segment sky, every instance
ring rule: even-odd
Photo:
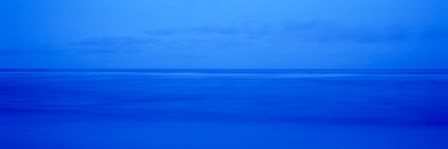
[[[448,1],[444,0],[286,0],[110,0],[5,0],[0,3],[0,68],[5,69],[70,69],[74,68],[79,69],[448,69]]]

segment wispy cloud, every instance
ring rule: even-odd
[[[0,49],[0,56],[5,56],[7,57],[12,56],[10,57],[27,55],[42,56],[50,56],[48,55],[54,56],[63,54],[68,52],[70,51],[63,50],[59,48],[48,46],[40,46],[38,47],[26,47],[8,48]]]
[[[205,38],[213,36],[231,36],[234,38],[242,39],[251,37],[251,39],[258,37],[264,37],[283,38],[294,39],[299,42],[341,42],[364,43],[381,43],[407,41],[436,40],[444,39],[448,38],[448,27],[433,27],[429,26],[425,27],[399,26],[384,26],[364,25],[342,24],[326,21],[313,21],[315,22],[289,23],[281,25],[265,27],[229,26],[204,26],[191,28],[175,29],[166,29],[146,31],[146,35],[154,37],[155,36],[171,36],[190,35],[196,37],[201,36]]]
[[[113,36],[107,37],[106,35],[102,37],[85,39],[81,41],[69,44],[66,48],[74,50],[81,53],[97,54],[118,53],[133,53],[137,52],[141,49],[157,47],[164,45],[164,40],[158,38],[152,37],[142,36],[144,37],[138,36]]]
[[[277,41],[309,43],[314,42],[322,43],[333,42],[360,44],[386,44],[394,42],[409,42],[438,41],[448,39],[448,27],[423,27],[401,26],[385,26],[363,25],[343,24],[327,21],[313,21],[315,22],[289,23],[274,25],[251,25],[219,26],[207,25],[195,27],[155,29],[143,31],[143,34],[136,36],[128,36],[102,37],[86,39],[75,44],[81,48],[89,49],[93,52],[97,51],[105,53],[105,51],[112,52],[119,50],[128,49],[124,51],[140,49],[146,50],[151,49],[160,49],[164,50],[171,49],[190,49],[205,48],[234,47],[239,45],[252,44],[262,45],[268,43],[275,46]]]
[[[311,22],[307,23],[292,23],[283,27],[283,34],[284,34],[291,38],[295,38],[302,41],[309,42],[337,42],[368,43],[379,43],[402,42],[406,42],[439,41],[448,39],[448,26],[440,26],[436,27],[432,26],[385,26],[363,25],[340,24],[328,22]]]
[[[261,27],[245,26],[223,26],[203,25],[205,26],[191,27],[187,28],[169,29],[165,29],[149,30],[145,31],[145,34],[149,36],[168,36],[183,35],[187,34],[192,35],[202,35],[200,36],[217,35],[227,36],[238,35],[265,35],[270,33],[270,28]]]
[[[418,36],[420,40],[434,40],[448,42],[448,26],[432,26],[434,27],[429,27],[419,32],[419,36]]]
[[[152,44],[159,44],[161,41],[158,39],[146,37],[132,37],[125,36],[121,37],[104,37],[89,39],[87,39],[76,44],[87,46],[138,46]]]
[[[283,29],[283,33],[288,36],[292,38],[296,38],[304,42],[341,42],[364,43],[375,43],[397,41],[401,41],[409,38],[412,34],[411,30],[404,28],[397,28],[393,29],[390,27],[378,27],[374,26],[352,25],[341,25],[336,23],[326,22],[310,22],[308,23],[294,23],[286,25]]]

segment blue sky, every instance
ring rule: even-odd
[[[285,69],[342,69],[401,68],[448,68],[448,9],[448,2],[443,0],[301,0],[144,0],[21,0],[19,1],[1,1],[0,40],[0,68],[137,68],[148,69],[199,68],[210,69],[231,68],[244,69],[248,68]]]

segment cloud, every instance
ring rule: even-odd
[[[448,42],[448,28],[446,25],[445,27],[441,26],[434,26],[432,27],[428,27],[421,31],[420,32],[418,37],[422,40],[442,40],[446,42]]]
[[[307,23],[296,23],[288,24],[283,27],[283,34],[287,35],[292,38],[295,38],[304,42],[341,42],[364,43],[375,43],[395,41],[400,41],[405,39],[410,36],[410,31],[401,27],[399,31],[390,29],[386,27],[367,26],[357,25],[341,25],[336,23],[328,22],[309,22]]]
[[[448,32],[447,27],[425,27],[364,25],[344,24],[328,21],[310,21],[312,22],[287,23],[268,26],[269,25],[206,25],[194,27],[155,29],[143,31],[139,36],[117,36],[103,37],[87,39],[77,43],[78,48],[87,51],[102,53],[110,53],[122,51],[154,50],[197,49],[213,49],[211,50],[230,48],[234,48],[238,49],[244,47],[262,48],[263,45],[269,45],[274,46],[283,43],[293,42],[306,43],[326,43],[330,42],[335,43],[374,44],[387,44],[397,42],[408,43],[412,42],[435,41],[443,40],[448,38]]]
[[[283,34],[291,38],[295,38],[303,42],[348,42],[365,44],[363,43],[379,43],[402,42],[407,42],[411,41],[415,42],[430,41],[439,41],[448,39],[448,26],[440,26],[436,27],[432,26],[386,26],[364,25],[354,25],[348,24],[346,25],[329,22],[309,22],[307,23],[294,23],[288,24],[283,27]]]
[[[217,35],[225,36],[240,35],[264,35],[269,34],[271,30],[269,28],[258,26],[243,25],[225,26],[203,25],[204,26],[190,27],[185,28],[167,29],[157,29],[144,31],[147,36],[168,36],[189,35],[198,35],[202,36]]]
[[[3,56],[8,56],[19,55],[23,53],[23,50],[19,50],[7,49],[1,49],[0,51],[0,55]]]
[[[100,38],[88,39],[77,43],[78,45],[89,46],[111,47],[124,46],[136,46],[153,45],[155,44],[156,45],[160,44],[161,41],[159,39],[144,37],[102,37]]]
[[[49,56],[47,55],[55,56],[67,53],[67,51],[59,48],[48,46],[40,46],[36,47],[20,47],[6,48],[0,49],[0,56],[5,56],[7,57],[12,56],[10,57],[18,56],[22,56],[26,55],[31,56]]]
[[[327,21],[309,21],[311,22],[287,23],[279,25],[264,26],[260,25],[256,26],[246,26],[242,25],[228,26],[211,26],[213,25],[176,29],[164,29],[147,31],[145,32],[147,36],[156,37],[165,36],[163,37],[185,36],[186,38],[201,37],[205,39],[218,36],[225,37],[229,37],[241,40],[248,40],[270,38],[284,39],[288,41],[293,40],[297,42],[349,42],[353,43],[366,44],[398,42],[417,41],[415,42],[426,41],[434,41],[448,38],[448,27],[414,26],[391,26],[369,25],[343,24],[339,24],[335,22]]]
[[[93,54],[97,54],[120,53],[133,53],[138,52],[142,49],[149,48],[160,47],[164,45],[163,40],[158,38],[143,36],[134,36],[136,37],[130,36],[104,36],[102,37],[85,39],[81,41],[68,44],[63,48],[69,49],[74,52],[78,53]]]

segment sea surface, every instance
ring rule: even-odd
[[[192,149],[348,149],[448,149],[448,70],[128,70],[0,70],[0,149]]]

